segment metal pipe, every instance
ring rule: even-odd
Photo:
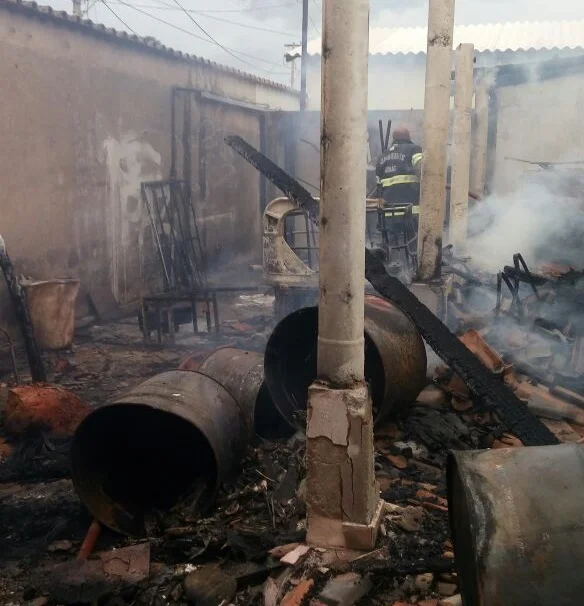
[[[321,160],[322,199],[320,205],[320,280],[318,354],[318,376],[338,386],[354,385],[356,381],[362,381],[364,369],[364,347],[363,334],[365,217],[366,173],[368,59],[369,0],[324,0],[323,10],[322,91],[321,134],[322,147]]]
[[[370,388],[376,422],[380,422],[396,411],[413,402],[425,383],[426,369],[426,354],[423,342],[417,330],[401,311],[380,297],[367,295],[365,299],[364,343],[364,374]],[[305,307],[294,312],[281,321],[274,330],[266,346],[264,370],[267,384],[275,404],[285,419],[293,426],[302,427],[307,403],[308,386],[316,379],[316,359],[318,307]]]
[[[456,86],[454,112],[452,168],[450,207],[450,241],[458,251],[463,250],[466,245],[468,221],[468,203],[470,183],[471,137],[473,85],[474,46],[470,44],[461,44],[457,49],[456,72]]]
[[[160,374],[142,383],[114,401],[90,413],[79,426],[74,436],[71,451],[73,484],[80,498],[94,517],[109,528],[133,536],[145,536],[149,518],[155,511],[165,511],[188,499],[195,508],[202,511],[211,505],[216,492],[223,481],[232,477],[249,444],[252,411],[243,406],[221,385],[209,376],[197,372],[176,370]]]
[[[467,606],[515,606],[519,604],[556,605],[566,606],[581,603],[584,590],[584,577],[581,573],[581,565],[584,560],[584,528],[582,510],[584,495],[584,447],[576,444],[564,444],[554,446],[504,449],[474,452],[454,452],[449,457],[447,470],[449,514],[457,568],[459,573],[463,603]]]
[[[429,5],[428,33],[424,117],[425,144],[421,186],[419,231],[418,238],[418,271],[420,280],[425,281],[440,277],[443,241],[443,229],[445,214],[445,193],[450,94],[451,61],[454,19],[454,10],[455,0],[430,0]]]

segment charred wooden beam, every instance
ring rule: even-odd
[[[397,279],[388,275],[381,261],[366,249],[366,277],[377,292],[397,306],[416,326],[425,340],[441,359],[445,361],[463,380],[475,397],[479,399],[483,405],[495,411],[503,424],[527,445],[542,445],[557,444],[558,440],[538,418],[529,412],[526,403],[521,400],[484,366],[472,352],[402,283]]]
[[[288,197],[301,208],[306,211],[311,219],[317,224],[319,219],[319,209],[318,204],[309,192],[295,179],[289,175],[281,168],[239,136],[227,136],[224,141],[253,166]]]

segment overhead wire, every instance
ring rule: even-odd
[[[213,43],[213,41],[202,36],[198,35],[191,31],[176,25],[170,22],[160,18],[129,3],[122,0],[118,0],[118,3],[130,8],[156,21],[157,21],[194,38],[209,43]],[[229,47],[224,47],[243,56],[277,67],[281,67],[281,65],[271,61],[252,55],[243,52]],[[246,62],[253,67],[261,70],[265,72],[284,75],[288,75],[287,71],[275,72],[262,68]],[[238,57],[237,57],[241,61],[245,61]]]
[[[101,0],[101,1],[104,5],[130,32],[137,36],[139,35],[110,7],[106,1],[107,0]]]
[[[321,37],[321,29],[316,25],[309,11],[308,17],[311,25],[315,32],[317,36]],[[316,6],[319,10],[319,14],[323,15],[322,14],[322,7],[319,1],[320,0],[313,0]]]
[[[298,1],[297,0],[289,2],[275,4],[271,4],[240,9],[217,9],[209,10],[201,9],[191,11],[203,14],[210,13],[238,13],[251,12],[259,10],[271,9],[275,8],[279,8],[298,5]]]
[[[201,26],[197,21],[182,5],[178,0],[174,0],[175,3],[193,23],[197,28],[201,31],[213,42],[228,54],[234,58],[253,67],[253,64],[237,55],[217,41],[206,29]]]
[[[260,31],[277,35],[281,35],[293,37],[296,34],[277,30],[271,28],[256,26],[212,15],[208,15],[192,9],[184,9],[189,13],[197,14],[199,16],[247,29]],[[181,11],[181,8],[174,6],[169,6],[167,3],[160,1],[161,6],[158,6],[150,4],[139,4],[133,3],[132,6],[144,8],[148,8],[154,10]],[[116,0],[108,0],[114,4],[124,4]]]

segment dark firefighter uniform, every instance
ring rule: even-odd
[[[421,165],[423,157],[423,149],[412,142],[408,129],[401,127],[394,131],[392,144],[380,157],[377,162],[376,169],[377,184],[381,195],[387,205],[396,205],[409,204],[417,206],[419,202]],[[417,208],[413,211],[417,214]]]

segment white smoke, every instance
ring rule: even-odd
[[[584,269],[584,242],[582,238],[584,231],[584,175],[573,171],[559,170],[543,170],[538,173],[527,173],[528,177],[515,192],[503,195],[493,195],[478,203],[469,216],[469,231],[472,235],[469,239],[473,265],[491,273],[501,271],[504,265],[512,265],[513,254],[521,253],[529,266],[544,262],[567,264],[576,269]]]

